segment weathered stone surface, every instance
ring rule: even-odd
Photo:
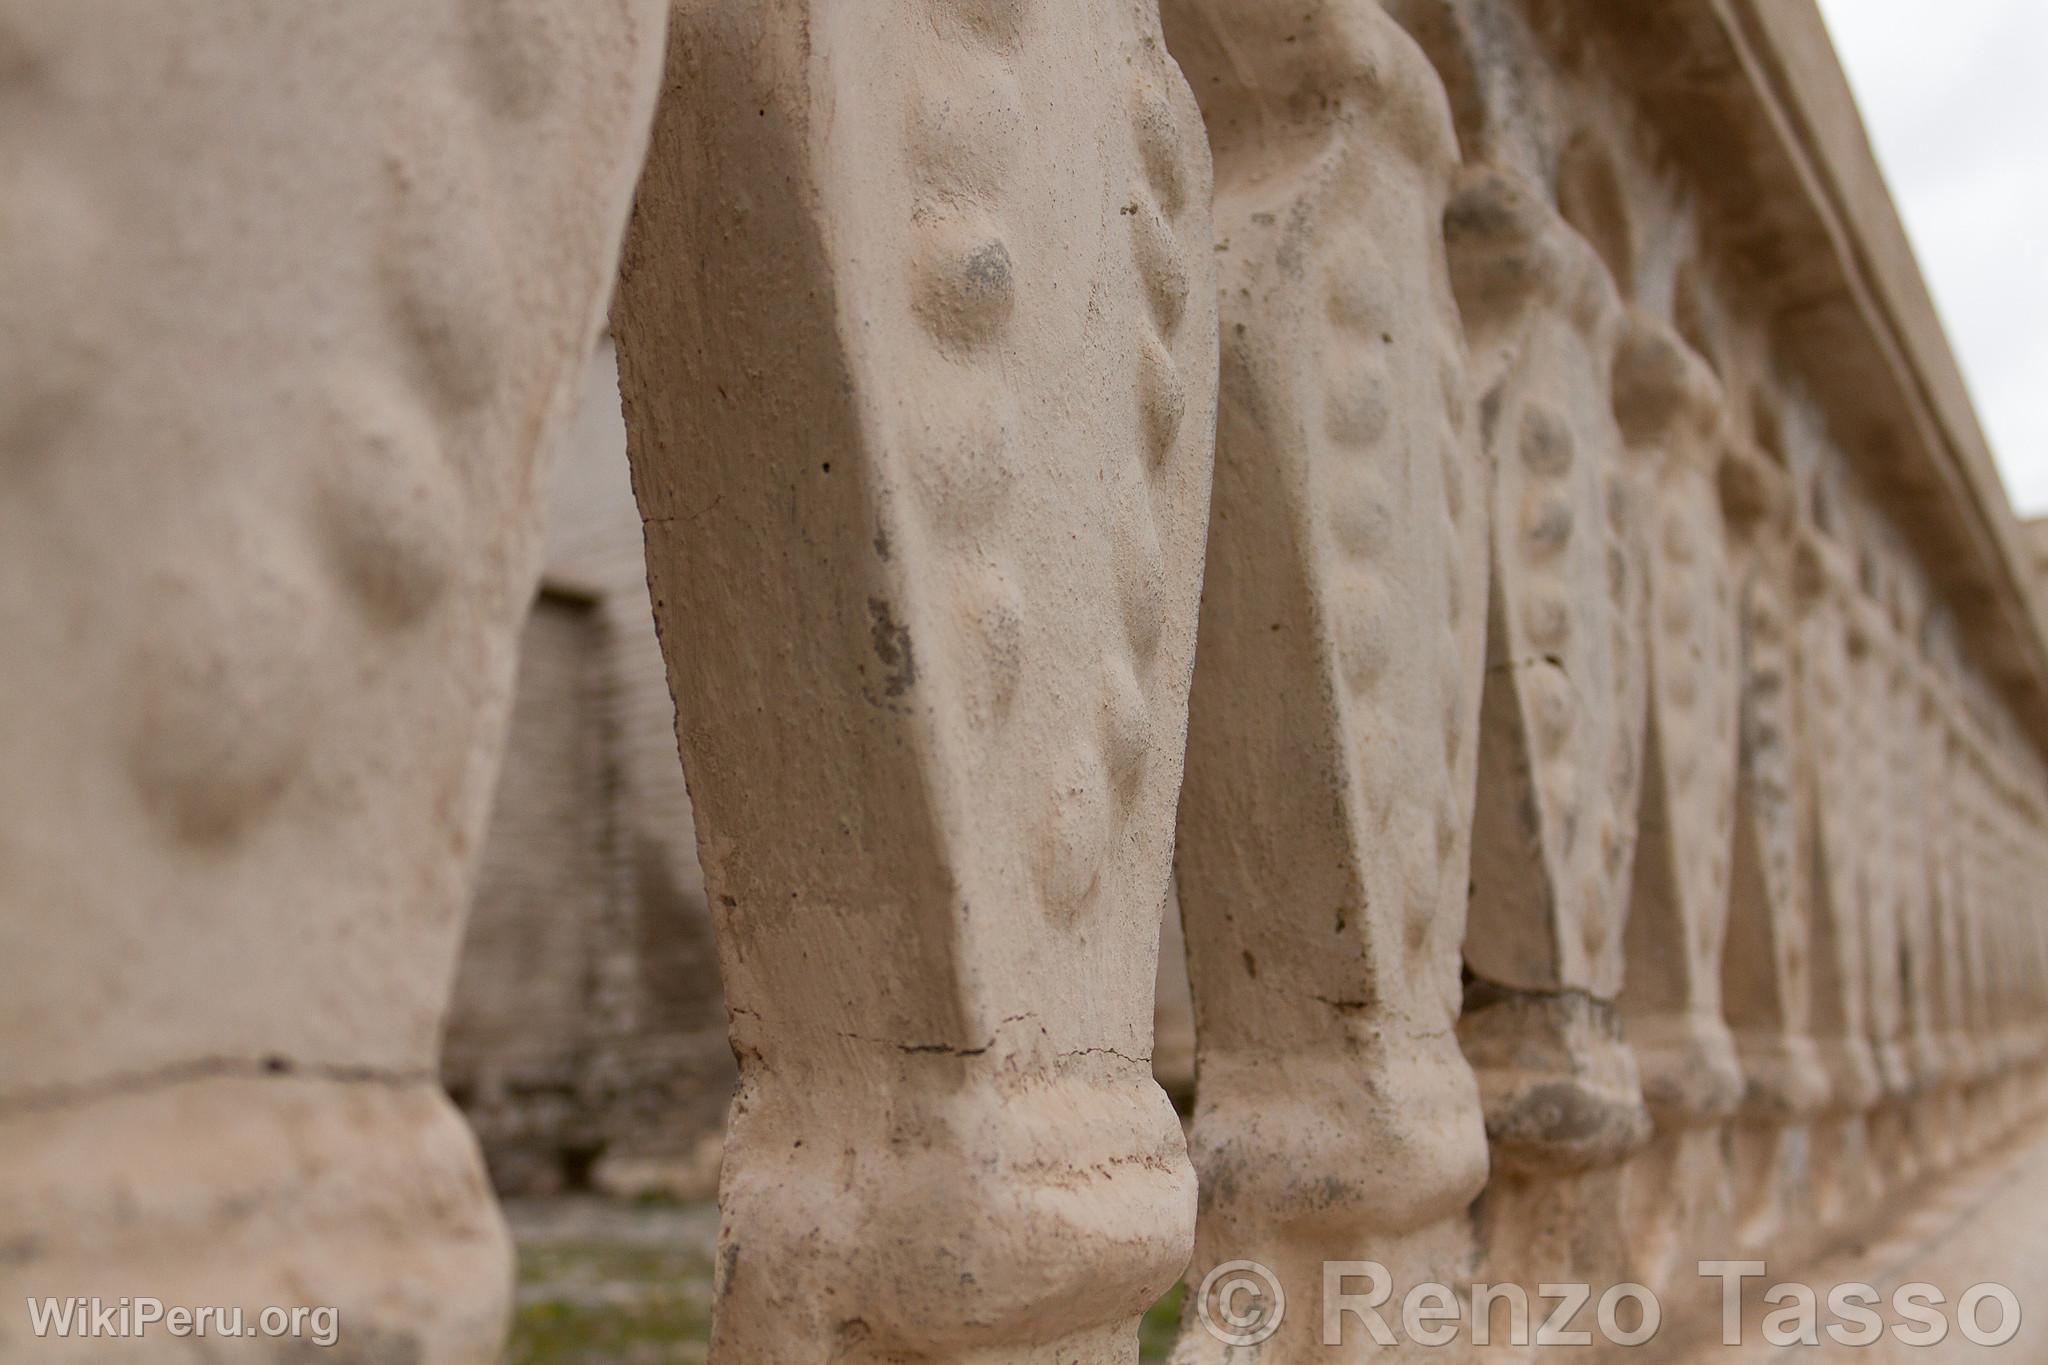
[[[733,1079],[714,1298],[721,1360],[1131,1362],[1140,1313],[1186,1271],[1184,1362],[1321,1358],[1321,1261],[1375,1256],[1397,1280],[1680,1285],[1703,1256],[1812,1260],[1917,1204],[2048,1107],[2048,642],[2037,540],[2014,523],[1809,0],[1688,0],[1597,8],[1534,0],[677,0],[668,19],[638,0],[288,10],[0,2],[0,1297],[155,1294],[173,1303],[338,1305],[345,1359],[482,1363],[499,1348],[508,1250],[471,1136],[434,1084],[437,1042],[506,1183],[580,1181],[601,1157],[716,1163],[709,1117]],[[544,456],[583,376],[636,172],[640,190],[616,301],[626,429],[602,381],[583,415],[631,446],[631,484],[552,485],[562,515],[543,554]],[[1243,1285],[1211,1277],[1245,1259],[1278,1276],[1292,1309],[1269,1341],[1230,1344]],[[0,1359],[106,1359],[101,1341],[34,1342],[0,1319]],[[468,958],[455,963],[481,850],[484,891]],[[1434,1356],[1351,1341],[1336,1358]],[[166,1340],[136,1358],[219,1359]]]
[[[1459,1031],[1479,1076],[1498,1156],[1515,1166],[1540,1169],[1554,1157],[1562,1170],[1613,1164],[1648,1137],[1635,1060],[1608,1019],[1622,984],[1624,931],[1635,851],[1647,713],[1645,487],[1619,426],[1613,378],[1623,316],[1615,275],[1627,267],[1611,237],[1628,223],[1568,221],[1544,179],[1560,148],[1531,145],[1531,130],[1513,121],[1518,77],[1504,69],[1478,87],[1478,120],[1465,130],[1468,164],[1444,220],[1454,283],[1473,351],[1480,423],[1491,465],[1492,577],[1465,966],[1472,979]],[[1605,227],[1611,260],[1584,234]],[[1482,31],[1459,28],[1468,49]]]
[[[472,1143],[430,1079],[509,697],[514,648],[537,568],[534,486],[600,316],[654,96],[659,12],[648,4],[475,6],[446,1],[326,9],[89,3],[0,5],[0,298],[0,853],[6,905],[0,924],[0,1283],[17,1306],[30,1293],[186,1296],[199,1303],[334,1302],[353,1312],[357,1346],[385,1337],[388,1359],[483,1360],[494,1348],[506,1295],[505,1249]],[[0,1356],[38,1358],[11,1315]]]
[[[1194,1180],[1171,1105],[1149,1077],[1150,984],[1168,875],[1208,496],[1215,347],[1207,158],[1195,110],[1145,5],[901,3],[855,10],[790,1],[689,6],[673,15],[670,97],[659,114],[614,313],[638,498],[742,1072],[726,1148],[716,1350],[731,1358],[1129,1359],[1137,1317],[1186,1262]]]
[[[1421,51],[1372,0],[1284,8],[1225,0],[1178,0],[1165,6],[1168,40],[1199,98],[1215,156],[1223,347],[1217,471],[1177,862],[1197,1022],[1198,1090],[1192,1149],[1205,1191],[1192,1287],[1216,1264],[1248,1255],[1306,1273],[1367,1240],[1411,1237],[1458,1213],[1485,1178],[1484,1126],[1454,1032],[1485,605],[1483,474],[1440,224],[1456,151],[1443,92]],[[1320,1323],[1303,1314],[1281,1339],[1299,1350],[1314,1344]]]

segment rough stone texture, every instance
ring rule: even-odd
[[[908,2],[856,7],[748,1],[687,6],[673,14],[670,72],[614,308],[635,484],[741,1069],[725,1156],[715,1352],[727,1359],[1131,1360],[1138,1316],[1185,1265],[1195,1188],[1175,1114],[1149,1074],[1150,991],[1169,865],[1208,496],[1215,345],[1207,166],[1198,117],[1145,4]]]
[[[585,1161],[634,1114],[661,1128],[717,1017],[692,907],[700,872],[739,1069],[723,1175],[712,1344],[728,1361],[1132,1361],[1139,1315],[1177,1275],[1257,1256],[1292,1282],[1296,1311],[1259,1359],[1309,1358],[1318,1258],[1376,1255],[1412,1279],[1676,1284],[1700,1254],[1814,1259],[1915,1203],[2048,1106],[2048,634],[2034,543],[2011,516],[1809,0],[1307,0],[981,0],[681,2],[615,312],[645,581],[616,482],[570,483],[515,706],[514,644],[535,592],[542,451],[583,373],[655,85],[657,13],[621,3],[254,10],[0,3],[0,869],[0,1292],[339,1304],[361,1360],[485,1361],[501,1335],[506,1244],[471,1139],[431,1078],[506,711],[518,735],[448,1061],[487,1129],[525,1086],[562,1100],[521,1114]],[[1150,1055],[1177,802],[1196,1087],[1192,1163]],[[658,624],[667,687],[629,666]],[[664,738],[672,693],[694,812]],[[0,1360],[47,1356],[2,1319]],[[1225,1358],[1190,1326],[1183,1361]]]
[[[1444,219],[1465,323],[1473,341],[1481,418],[1493,467],[1491,596],[1467,963],[1472,978],[1460,1031],[1486,1097],[1489,1131],[1500,1159],[1535,1170],[1609,1165],[1646,1136],[1635,1062],[1620,1042],[1612,1005],[1622,983],[1622,932],[1635,844],[1644,720],[1642,482],[1624,449],[1609,381],[1621,322],[1615,287],[1591,245],[1546,200],[1533,170],[1478,162]]]
[[[1168,39],[1201,103],[1215,157],[1223,346],[1217,470],[1177,867],[1197,1019],[1198,1095],[1192,1146],[1205,1194],[1191,1287],[1218,1263],[1250,1255],[1302,1285],[1350,1247],[1427,1234],[1470,1202],[1486,1170],[1478,1096],[1454,1035],[1486,593],[1478,438],[1467,401],[1466,363],[1439,225],[1450,190],[1456,147],[1441,86],[1416,44],[1371,0],[1284,7],[1234,0],[1178,0],[1165,6]],[[1306,1350],[1321,1332],[1314,1313],[1284,1325],[1283,1349]],[[1191,1330],[1183,1351],[1224,1348]]]
[[[585,1181],[617,1194],[663,1193],[691,1200],[715,1197],[725,1113],[736,1077],[685,779],[674,752],[674,714],[647,591],[641,526],[630,488],[615,358],[608,340],[593,358],[581,404],[559,443],[547,498],[542,587],[522,636],[512,715],[444,1042],[441,1075],[481,1140],[494,1186],[502,1194],[543,1194]],[[1191,1104],[1194,1086],[1194,1025],[1178,906],[1169,886],[1155,987],[1153,1071],[1179,1108]]]
[[[536,573],[538,456],[567,408],[595,333],[656,87],[659,11],[646,4],[388,4],[322,8],[20,1],[0,13],[0,696],[0,868],[0,1294],[160,1294],[201,1304],[338,1304],[360,1359],[481,1360],[495,1349],[506,1292],[506,1247],[470,1137],[430,1082],[510,692],[514,646]],[[13,1312],[0,1325],[0,1359],[46,1358]]]

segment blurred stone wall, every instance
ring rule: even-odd
[[[583,402],[557,453],[549,484],[547,565],[523,644],[509,740],[445,1039],[443,1080],[474,1123],[501,1191],[536,1192],[590,1181],[621,1188],[660,1186],[703,1195],[715,1185],[717,1146],[734,1071],[674,722],[646,586],[639,522],[629,483],[613,353],[607,341],[594,356]]]

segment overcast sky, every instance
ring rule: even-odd
[[[2048,143],[2048,0],[1819,0],[1826,17],[2011,495],[2022,515],[2048,514]]]

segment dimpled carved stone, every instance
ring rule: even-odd
[[[1949,661],[1931,657],[1919,678],[1920,728],[1924,767],[1928,960],[1924,969],[1922,1012],[1924,1074],[1929,1076],[1920,1139],[1931,1166],[1948,1166],[1965,1154],[1968,1138],[1963,1109],[1963,1091],[1970,1063],[1971,1045],[1965,1030],[1963,965],[1958,881],[1959,827],[1953,772],[1958,759],[1958,742],[1943,675]]]
[[[1923,695],[1924,670],[1907,641],[1917,633],[1910,618],[1892,639],[1894,657],[1889,704],[1895,761],[1886,788],[1891,801],[1889,827],[1895,862],[1895,893],[1899,919],[1900,946],[1896,970],[1901,996],[1901,1041],[1908,1078],[1909,1122],[1917,1120],[1922,1102],[1943,1087],[1945,1068],[1935,1017],[1938,1004],[1936,985],[1940,969],[1933,891],[1934,872],[1930,840],[1938,818],[1927,814],[1932,793],[1930,747],[1939,734],[1929,723],[1933,711]],[[1904,1155],[1915,1163],[1929,1156],[1914,1139]]]
[[[1739,696],[1738,626],[1733,576],[1717,487],[1725,420],[1722,395],[1711,371],[1667,326],[1637,312],[1630,316],[1614,367],[1615,405],[1626,441],[1651,468],[1651,549],[1647,556],[1650,698],[1643,819],[1627,933],[1627,977],[1621,1003],[1627,1034],[1638,1059],[1646,1101],[1660,1126],[1688,1127],[1714,1123],[1735,1111],[1742,1083],[1722,1008],[1720,976],[1732,867]]]
[[[597,325],[655,91],[658,8],[396,2],[328,8],[8,2],[0,19],[0,696],[0,1248],[0,1293],[154,1295],[176,1304],[335,1304],[361,1360],[487,1361],[501,1340],[510,1259],[472,1141],[432,1084],[440,1027],[534,572],[533,469]],[[0,1359],[46,1358],[10,1321],[0,1328]],[[236,1359],[278,1359],[295,1346],[272,1340]]]
[[[1421,50],[1370,0],[1275,8],[1255,0],[1176,0],[1165,7],[1168,38],[1200,99],[1216,161],[1223,352],[1217,478],[1178,852],[1179,888],[1198,1023],[1198,1105],[1192,1143],[1204,1184],[1204,1219],[1190,1284],[1220,1261],[1249,1255],[1315,1277],[1320,1259],[1389,1247],[1463,1209],[1484,1179],[1486,1155],[1476,1089],[1455,1037],[1485,586],[1477,438],[1468,416],[1466,365],[1439,227],[1456,159],[1445,96]],[[1321,1326],[1307,1313],[1281,1339],[1307,1350]]]
[[[1832,791],[1860,793],[1859,748],[1848,621],[1853,602],[1838,548],[1811,533],[1801,545],[1803,588],[1801,639],[1802,713],[1808,721],[1810,780],[1816,811],[1815,889],[1816,1029],[1830,1073],[1832,1113],[1864,1108],[1876,1098],[1881,1084],[1867,1026],[1866,910],[1856,800],[1830,801],[1823,794]]]
[[[1620,317],[1612,283],[1599,261],[1532,183],[1507,170],[1470,166],[1445,218],[1455,283],[1478,369],[1481,417],[1493,463],[1492,580],[1466,960],[1470,977],[1459,1035],[1480,1079],[1497,1163],[1528,1169],[1571,1169],[1610,1164],[1641,1143],[1648,1131],[1634,1059],[1620,1040],[1612,1003],[1621,986],[1623,933],[1634,851],[1646,693],[1641,647],[1644,596],[1637,495],[1610,397],[1610,373]]]
[[[1889,630],[1878,605],[1853,589],[1844,604],[1848,618],[1851,750],[1858,777],[1845,801],[1838,792],[1825,792],[1822,799],[1847,807],[1857,851],[1854,888],[1864,910],[1864,960],[1867,1018],[1884,1098],[1895,1101],[1909,1093],[1913,1081],[1904,1044],[1905,1012],[1901,979],[1902,915],[1897,837],[1893,825],[1892,784],[1905,778],[1895,771],[1898,741],[1892,708],[1896,663]]]
[[[1814,1031],[1830,1091],[1816,1139],[1816,1180],[1824,1213],[1837,1215],[1875,1190],[1863,1143],[1864,1114],[1882,1095],[1882,1082],[1869,1028],[1868,907],[1858,800],[1830,800],[1828,792],[1861,792],[1860,737],[1849,634],[1854,588],[1841,551],[1830,539],[1808,530],[1800,541],[1800,658],[1802,715],[1806,721],[1805,784],[1813,815],[1813,951]]]
[[[1736,535],[1731,575],[1739,583],[1742,666],[1738,779],[1728,933],[1722,960],[1722,995],[1744,1082],[1739,1115],[1748,1126],[1763,1128],[1797,1122],[1814,1113],[1826,1095],[1827,1079],[1812,1037],[1809,841],[1803,829],[1797,757],[1805,740],[1795,683],[1796,651],[1792,605],[1791,508],[1783,477],[1760,450],[1730,455],[1724,465],[1724,487],[1743,489],[1732,498]]]
[[[629,239],[615,316],[635,481],[741,1068],[725,1151],[713,1353],[722,1360],[1131,1360],[1138,1317],[1185,1265],[1193,1232],[1194,1180],[1175,1113],[1150,1076],[1151,985],[1170,860],[1209,491],[1216,344],[1207,158],[1195,105],[1139,0],[897,0],[871,5],[733,0],[686,5],[674,14],[670,78]]]

